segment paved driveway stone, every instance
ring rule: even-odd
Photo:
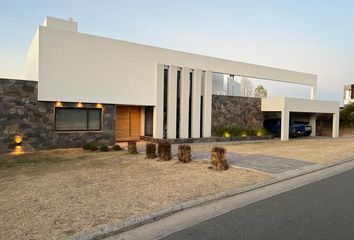
[[[227,159],[229,164],[235,166],[253,169],[271,174],[277,174],[296,169],[302,168],[313,164],[313,163],[296,160],[288,158],[281,158],[272,156],[256,154],[245,154],[227,153]],[[193,159],[210,160],[210,153],[206,152],[193,152]]]

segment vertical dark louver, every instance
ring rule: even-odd
[[[164,69],[164,86],[163,107],[163,138],[166,139],[167,137],[167,115],[168,97],[168,69]]]
[[[177,72],[177,98],[176,115],[176,138],[179,138],[180,120],[180,104],[181,88],[180,83],[181,85],[181,79],[180,81],[181,76],[181,72],[179,69]]]
[[[191,122],[192,118],[192,90],[193,86],[192,83],[193,85],[192,77],[193,79],[193,74],[194,73],[190,72],[190,84],[189,101],[189,108],[188,125],[188,138],[191,138],[191,126],[192,120]]]

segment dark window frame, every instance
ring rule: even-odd
[[[103,116],[102,111],[103,113],[102,108],[86,108],[68,107],[55,107],[54,116],[54,128],[55,132],[98,132],[102,131],[102,124],[103,120],[102,118]],[[57,111],[61,109],[73,109],[83,111],[87,110],[86,111],[86,130],[76,129],[78,130],[59,130],[58,131],[56,121],[57,123]],[[89,110],[92,110],[99,111],[100,116],[99,120],[100,119],[99,129],[95,129],[91,130],[89,128]]]

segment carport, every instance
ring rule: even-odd
[[[331,101],[325,101],[310,99],[302,99],[282,97],[277,97],[275,98],[268,98],[262,99],[262,112],[281,112],[281,141],[287,141],[289,138],[289,127],[290,113],[293,112],[301,113],[305,113],[309,114],[309,122],[313,129],[312,136],[315,136],[316,130],[316,113],[322,113],[333,114],[332,138],[339,138],[339,103]]]

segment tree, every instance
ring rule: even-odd
[[[251,81],[247,78],[243,77],[241,80],[241,95],[247,97],[252,97],[253,93],[253,85]]]
[[[262,85],[258,85],[255,89],[254,96],[260,98],[266,98],[267,96],[267,91]]]
[[[341,126],[346,127],[348,127],[353,128],[354,126],[354,103],[352,104],[345,105],[343,110],[341,110],[340,115]]]

